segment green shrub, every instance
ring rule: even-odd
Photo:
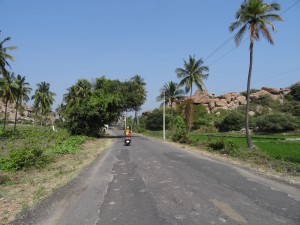
[[[54,151],[57,154],[74,154],[78,153],[79,150],[78,147],[80,145],[84,142],[85,138],[84,136],[72,136],[63,143],[64,144],[57,145]]]
[[[292,95],[295,100],[300,101],[300,83],[296,83],[298,84],[295,84],[291,86],[291,90],[290,95]]]
[[[215,151],[219,151],[225,148],[225,143],[223,139],[218,139],[218,140],[211,142],[209,142],[208,147],[213,150]]]
[[[40,168],[44,167],[46,164],[50,162],[50,160],[49,156],[45,155],[43,150],[40,149],[42,148],[36,147],[31,147],[30,149],[22,148],[10,151],[7,157],[8,158],[4,158],[0,159],[1,164],[0,169],[7,171],[16,171],[31,167]]]
[[[289,101],[285,101],[283,105],[281,106],[281,110],[282,112],[286,112],[290,113],[294,116],[300,116],[300,102],[293,100]]]
[[[221,152],[222,154],[226,154],[233,157],[237,157],[239,154],[238,150],[239,148],[237,144],[232,140],[227,140],[225,143],[225,150],[224,148]]]
[[[174,132],[172,136],[172,140],[178,142],[183,143],[187,143],[189,138],[188,139],[188,134],[185,123],[182,117],[178,116],[177,116],[174,121],[174,123],[173,128]]]
[[[217,125],[220,131],[226,132],[227,131],[237,131],[241,130],[242,127],[243,129],[244,123],[244,119],[242,114],[241,114],[237,111],[233,111],[223,119],[223,121]]]
[[[264,115],[257,118],[256,123],[256,131],[258,132],[277,133],[281,132],[292,131],[296,129],[296,125],[294,117],[288,114],[272,114],[270,115]]]

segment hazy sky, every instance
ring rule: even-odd
[[[15,45],[19,49],[9,52],[16,60],[11,64],[13,73],[24,75],[34,90],[38,82],[45,81],[51,84],[51,90],[57,94],[55,106],[61,103],[63,95],[68,87],[74,84],[78,79],[85,78],[89,80],[104,75],[110,79],[117,79],[124,81],[137,74],[141,75],[146,80],[148,96],[142,110],[153,109],[160,105],[155,99],[164,83],[170,81],[179,82],[175,73],[175,69],[183,66],[183,59],[188,59],[189,55],[194,55],[205,60],[204,65],[210,66],[209,77],[205,82],[207,91],[218,95],[233,91],[239,92],[245,90],[249,61],[249,40],[245,40],[237,49],[228,28],[231,22],[235,21],[235,13],[243,1],[238,0],[104,0],[0,0],[0,20],[1,40],[9,35],[12,39],[7,45]],[[300,0],[278,0],[284,22],[273,22],[278,30],[272,34],[275,42],[274,46],[270,45],[266,40],[262,39],[254,44],[254,58],[252,84],[252,88],[260,88],[264,86],[269,86],[279,88],[288,86],[300,80]]]

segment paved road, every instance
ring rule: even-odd
[[[103,156],[98,159],[75,180],[60,190],[48,199],[40,204],[33,212],[26,214],[13,224],[70,225],[173,225],[177,224],[192,225],[200,224],[205,225],[244,224],[259,225],[300,224],[300,189],[258,176],[252,173],[200,155],[160,142],[139,136],[134,136],[131,146],[123,146],[122,138],[116,138],[112,147]],[[116,131],[117,136],[122,132]]]

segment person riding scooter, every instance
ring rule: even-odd
[[[126,127],[126,130],[125,128],[124,133],[126,136],[131,138],[132,134],[132,131],[128,128],[130,127]]]
[[[128,126],[124,131],[125,137],[124,144],[127,146],[129,146],[131,142],[131,137],[132,133],[130,129],[129,128]]]

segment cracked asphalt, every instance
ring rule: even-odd
[[[198,153],[190,152],[178,147],[133,134],[131,146],[123,146],[122,131],[115,130],[114,145],[99,157],[74,180],[67,185],[59,189],[48,198],[41,202],[35,209],[20,216],[13,224],[56,225],[173,225],[194,225],[199,224],[203,225],[244,224],[259,225],[300,224],[300,188],[266,178],[254,173],[202,155]]]

